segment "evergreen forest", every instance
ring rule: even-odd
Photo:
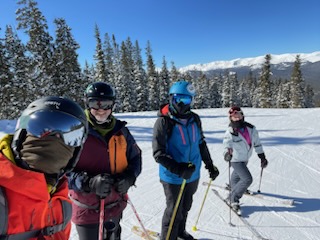
[[[267,54],[259,75],[254,75],[251,71],[242,79],[238,79],[236,72],[225,71],[216,76],[209,76],[201,72],[180,72],[175,66],[174,62],[170,62],[170,67],[164,56],[160,68],[157,68],[152,55],[152,48],[149,40],[142,49],[138,41],[132,41],[128,35],[126,41],[118,42],[116,36],[105,33],[100,33],[99,26],[93,26],[94,35],[96,42],[94,57],[94,63],[86,62],[83,67],[79,65],[77,50],[80,46],[72,34],[71,28],[63,18],[54,19],[55,35],[51,37],[49,33],[47,20],[40,10],[35,0],[20,0],[18,3],[19,7],[16,12],[17,29],[13,29],[11,25],[6,25],[5,29],[0,29],[0,74],[1,104],[0,119],[16,119],[29,103],[38,98],[51,95],[65,96],[74,100],[82,105],[83,99],[83,92],[89,83],[100,81],[110,83],[115,89],[117,96],[117,103],[116,112],[154,111],[158,109],[160,105],[167,102],[169,88],[173,82],[184,79],[194,84],[197,94],[194,100],[193,108],[219,108],[237,105],[244,107],[267,108],[307,108],[314,107],[314,93],[312,87],[305,83],[301,69],[300,55],[296,56],[290,79],[278,79],[273,77],[270,67],[271,55]],[[23,34],[28,37],[24,43],[18,35]]]

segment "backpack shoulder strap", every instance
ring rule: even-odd
[[[164,117],[165,122],[165,126],[167,137],[167,139],[169,139],[172,133],[173,127],[174,127],[174,123],[173,120],[172,120],[168,117]]]
[[[8,223],[8,208],[7,199],[6,201],[4,190],[0,187],[0,222],[0,236],[3,235],[5,235],[7,233]]]

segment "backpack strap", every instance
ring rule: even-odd
[[[0,187],[0,221],[0,236],[5,234],[7,232],[8,222],[8,206],[7,201],[5,197],[3,189]]]
[[[7,203],[2,190],[0,186],[0,213],[4,212],[6,214],[1,214],[0,217],[0,240],[23,240],[37,237],[42,235],[43,236],[47,236],[52,235],[60,231],[64,230],[68,223],[70,222],[72,213],[72,207],[70,203],[68,201],[62,200],[61,201],[63,216],[63,222],[60,224],[52,226],[49,226],[39,230],[39,229],[21,233],[7,235],[8,213]]]

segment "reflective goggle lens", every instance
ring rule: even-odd
[[[238,112],[242,114],[242,112],[240,108],[238,107],[234,107],[230,109],[229,112],[230,115],[234,115],[238,113]]]
[[[90,99],[88,102],[88,107],[92,109],[98,110],[101,109],[105,110],[112,109],[114,104],[115,103],[111,100],[104,100]]]
[[[55,111],[39,111],[34,113],[29,116],[25,116],[23,119],[19,119],[20,128],[24,128],[29,133],[34,136],[39,138],[50,135],[54,135],[58,134],[63,140],[66,145],[73,147],[79,147],[84,142],[85,134],[85,127],[82,122],[70,115],[61,112]]]
[[[192,100],[192,97],[188,95],[185,95],[177,94],[173,96],[173,101],[178,104],[181,102],[186,105],[187,105],[191,104]]]

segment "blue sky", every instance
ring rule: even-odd
[[[78,51],[79,57],[79,62],[83,65],[85,61],[92,62],[95,48],[94,27],[96,23],[99,27],[101,35],[105,33],[114,34],[118,43],[130,37],[132,41],[138,40],[141,48],[145,48],[148,40],[150,41],[155,64],[160,68],[164,55],[170,68],[170,62],[174,61],[176,67],[183,67],[191,64],[206,63],[222,60],[231,60],[237,58],[254,57],[267,54],[300,53],[309,53],[320,50],[320,0],[271,0],[267,1],[251,0],[102,0],[83,1],[79,0],[38,0],[38,7],[46,18],[49,25],[49,30],[54,37],[54,18],[64,18],[72,29],[72,34],[81,47]],[[16,28],[15,11],[18,6],[14,0],[1,0],[0,16],[0,37],[4,36],[5,25],[10,24]],[[23,33],[19,30],[18,35],[22,38]],[[141,54],[145,56],[145,50]]]

